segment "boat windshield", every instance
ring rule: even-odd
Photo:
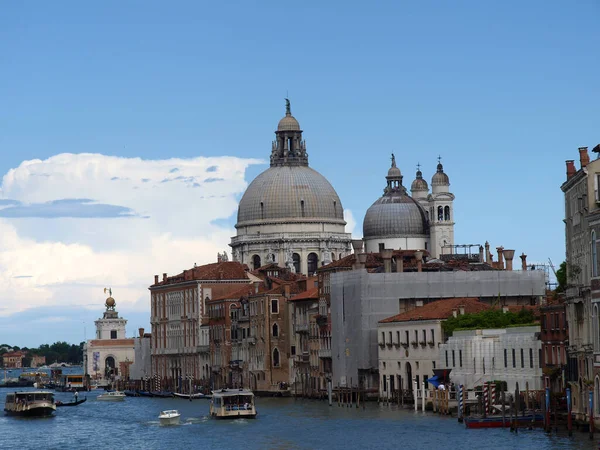
[[[234,395],[232,396],[224,396],[222,399],[224,407],[228,410],[238,410],[251,409],[253,402],[253,395]]]
[[[30,402],[35,401],[53,401],[54,394],[49,392],[41,392],[43,393],[35,392],[29,392],[25,393],[15,393],[16,399],[18,400]]]

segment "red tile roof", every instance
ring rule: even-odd
[[[193,280],[205,280],[209,281],[218,280],[243,280],[248,279],[247,273],[249,268],[244,264],[233,262],[220,262],[208,264],[192,268],[174,276],[168,277],[166,281],[161,280],[156,284],[151,286],[160,286],[178,283]]]
[[[289,300],[292,301],[313,300],[318,300],[319,298],[318,291],[318,287],[313,287],[305,291],[294,296]]]
[[[238,300],[242,297],[246,297],[255,293],[255,288],[252,284],[248,284],[228,294],[222,295],[211,299],[206,303],[210,303],[218,301],[227,300]],[[260,292],[261,285],[259,285],[259,290]]]
[[[476,298],[450,298],[435,301],[409,311],[381,320],[380,323],[403,322],[408,321],[446,319],[452,316],[455,309],[458,310],[460,306],[464,306],[465,313],[475,313],[490,309],[490,306],[481,302]]]

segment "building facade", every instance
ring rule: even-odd
[[[522,391],[526,389],[533,390],[543,389],[541,351],[541,342],[538,337],[540,332],[540,326],[531,326],[500,329],[489,329],[462,331],[455,331],[445,344],[439,345],[439,367],[451,369],[450,376],[451,381],[457,385],[464,385],[466,389],[472,389],[487,382],[498,381],[505,381],[507,385],[507,391],[514,392],[517,387]]]
[[[556,299],[549,298],[545,305],[540,308],[541,330],[541,334],[540,338],[542,347],[541,357],[544,380],[544,385],[550,387],[553,392],[560,393],[564,392],[566,385],[568,345],[569,345],[568,327],[564,299],[562,296]]]
[[[438,346],[445,342],[445,336],[442,326],[442,322],[452,316],[481,312],[491,307],[473,298],[456,298],[435,301],[418,308],[381,320],[378,326],[379,368],[380,377],[379,392],[380,398],[394,398],[399,390],[413,390],[413,381],[419,386],[434,374],[433,370],[438,368],[439,354]]]
[[[4,368],[23,368],[23,360],[26,356],[24,352],[18,351],[6,352],[2,357],[3,359],[3,364]]]
[[[251,284],[252,280],[248,273],[247,267],[237,262],[223,261],[196,267],[169,278],[165,272],[161,281],[155,274],[154,284],[149,288],[151,295],[152,377],[161,380],[161,387],[169,386],[173,391],[182,389],[186,380],[193,379],[198,384],[207,384],[210,378],[208,334],[208,319],[206,315],[206,304],[214,297],[221,297]]]
[[[252,181],[240,201],[236,227],[237,235],[231,239],[233,259],[247,265],[253,270],[273,262],[297,273],[314,274],[320,266],[350,253],[351,235],[345,232],[344,210],[338,195],[327,179],[309,166],[305,142],[298,121],[292,116],[289,101],[286,102],[286,114],[278,124],[275,141],[273,142],[269,168]]]
[[[102,384],[115,380],[129,378],[129,365],[134,362],[134,338],[126,338],[126,328],[127,320],[119,316],[116,310],[116,302],[111,293],[104,303],[106,308],[102,318],[95,321],[96,330],[94,339],[86,341],[83,348],[83,357],[84,373],[92,379]]]

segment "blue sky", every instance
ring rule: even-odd
[[[213,241],[225,246],[235,220],[235,203],[246,184],[266,167],[255,160],[268,158],[274,128],[284,112],[284,97],[289,94],[293,112],[303,128],[311,165],[329,179],[357,222],[356,235],[360,235],[364,211],[381,195],[392,151],[409,186],[419,162],[429,182],[440,154],[455,196],[456,243],[502,245],[528,254],[531,262],[552,259],[557,266],[564,258],[563,206],[560,185],[565,179],[565,159],[578,159],[577,147],[598,145],[599,141],[599,2],[582,0],[574,4],[551,1],[460,2],[249,2],[139,1],[5,3],[0,14],[0,174],[19,168],[2,187],[2,199],[0,221],[16,235],[14,242],[48,246],[48,258],[57,262],[76,251],[109,261],[126,253],[132,240],[142,247],[146,235],[131,236],[127,223],[141,224],[157,243],[168,234],[189,243],[198,232],[206,246],[180,260],[163,260],[159,251],[133,287],[108,270],[87,276],[85,283],[122,285],[124,312],[143,314],[144,284],[157,272],[181,270],[187,263],[214,260]],[[162,177],[175,181],[174,164],[157,162],[204,157],[185,176],[189,180],[202,174],[200,185],[211,193],[201,196],[196,211],[184,202],[185,214],[176,221],[159,218],[158,200],[168,203],[172,191],[138,200],[135,194]],[[61,296],[61,284],[84,282],[52,273],[42,282],[43,270],[32,283],[0,294],[0,303],[18,301],[22,310],[44,308]],[[220,191],[228,204],[208,219],[201,231],[178,224],[205,214]],[[49,326],[40,330],[40,342],[61,338],[74,341],[82,333]],[[79,158],[75,177],[72,161],[53,157],[66,153],[103,155],[92,160]],[[102,302],[103,298],[81,300],[82,291],[69,300],[74,304]],[[113,184],[93,178],[106,169]],[[51,295],[37,297],[40,286],[53,290]],[[135,171],[136,183],[119,184]],[[32,275],[24,268],[13,277]],[[41,180],[50,174],[51,185]]]

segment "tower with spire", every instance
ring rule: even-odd
[[[441,161],[441,157],[438,157],[438,163],[436,173],[432,176],[431,184],[432,192],[428,196],[430,224],[431,244],[431,248],[430,252],[434,258],[439,258],[441,254],[449,253],[453,253],[453,249],[447,246],[454,246],[454,216],[453,203],[455,196],[449,191],[450,183],[448,175],[444,171]]]

